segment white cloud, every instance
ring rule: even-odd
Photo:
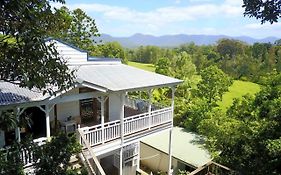
[[[193,22],[198,24],[199,21],[203,23],[209,20],[217,19],[218,23],[225,18],[228,20],[232,20],[238,16],[242,16],[243,10],[241,6],[238,2],[242,3],[242,0],[226,0],[220,4],[216,4],[211,0],[187,0],[190,2],[201,2],[199,3],[193,3],[183,6],[170,6],[158,8],[151,10],[138,10],[126,7],[109,5],[95,3],[65,4],[71,9],[80,8],[96,19],[97,24],[101,32],[112,34],[125,35],[139,32],[160,35],[158,34],[171,33],[188,32],[186,26],[181,24],[186,23],[192,24],[187,28],[191,28]],[[189,32],[194,33],[218,34],[216,28],[205,27],[193,29]],[[53,4],[57,8],[61,6],[61,4]],[[183,0],[175,0],[175,2],[183,2]],[[113,26],[110,23],[118,24]]]
[[[247,29],[258,30],[262,29],[265,30],[269,30],[267,29],[274,30],[280,30],[281,24],[281,23],[277,23],[271,24],[267,23],[263,24],[259,23],[249,23],[251,24],[247,24],[243,27]]]
[[[88,12],[96,12],[101,13],[104,18],[112,20],[123,21],[133,23],[138,23],[160,25],[176,22],[189,21],[199,19],[203,19],[212,18],[217,15],[223,15],[229,17],[231,17],[242,14],[242,10],[241,7],[234,6],[226,3],[227,4],[217,5],[208,3],[204,4],[194,5],[182,7],[177,7],[171,6],[159,8],[149,11],[139,11],[125,7],[113,6],[106,5],[94,3],[89,4],[76,4],[68,5],[68,7],[72,9],[76,8],[80,8]]]

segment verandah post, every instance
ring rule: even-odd
[[[152,93],[152,89],[150,89],[148,90],[149,102],[148,109],[149,119],[149,123],[148,124],[150,130],[152,124],[151,109],[151,101]]]
[[[169,160],[168,171],[168,175],[171,175],[172,173],[172,136],[173,122],[174,106],[174,101],[175,87],[171,87],[172,91],[171,107],[172,109],[172,120],[171,118],[172,127],[169,132]]]

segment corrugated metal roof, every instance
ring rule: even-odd
[[[106,90],[113,91],[129,90],[140,89],[148,87],[166,86],[173,85],[180,83],[182,81],[177,79],[146,71],[128,66],[120,63],[116,64],[112,64],[109,62],[100,63],[99,60],[95,60],[100,64],[95,64],[94,65],[95,61],[90,61],[87,64],[78,66],[77,75],[79,82],[85,82],[95,86],[100,87]],[[26,88],[22,88],[17,85],[11,83],[0,81],[0,105],[5,105],[17,103],[21,103],[41,100],[46,99],[48,95],[43,96],[42,92],[38,91],[30,90]],[[77,66],[71,67],[77,69]]]
[[[172,133],[172,156],[185,162],[195,167],[199,167],[206,164],[207,163],[212,160],[210,153],[205,149],[204,150],[203,145],[199,144],[198,141],[199,136],[193,133],[185,131],[184,128],[176,127],[174,127]],[[169,131],[165,131],[161,133],[160,134],[147,137],[146,138],[141,140],[141,142],[142,142],[168,154],[169,146]]]
[[[43,96],[42,92],[33,90],[30,90],[26,88],[22,88],[17,85],[7,82],[0,81],[0,105],[5,105],[17,103],[21,103],[33,101],[40,100],[44,97]]]
[[[77,74],[77,78],[81,80],[104,88],[111,91],[134,90],[143,88],[152,87],[169,86],[176,85],[182,82],[181,80],[162,75],[146,71],[140,69],[125,65],[121,64],[114,64],[110,65],[83,65],[78,68]]]

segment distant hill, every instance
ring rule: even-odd
[[[180,45],[186,43],[194,42],[197,45],[205,45],[214,44],[220,39],[224,38],[228,38],[240,40],[249,44],[252,44],[256,42],[258,42],[269,43],[267,42],[275,43],[273,42],[279,39],[275,37],[269,37],[261,39],[256,39],[251,37],[245,36],[234,37],[223,35],[188,35],[184,34],[170,35],[157,36],[141,34],[135,34],[131,36],[127,37],[114,37],[107,34],[101,34],[101,35],[100,39],[104,42],[108,42],[117,41],[124,47],[131,48],[137,47],[143,45],[143,46],[152,45],[162,47],[175,47]]]

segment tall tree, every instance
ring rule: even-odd
[[[200,74],[202,79],[198,84],[197,95],[198,97],[206,99],[207,103],[211,105],[216,105],[216,102],[222,99],[222,96],[224,92],[228,91],[229,87],[232,83],[231,79],[221,70],[217,67],[215,66],[211,66],[201,71]]]
[[[98,37],[99,35],[98,30],[95,23],[95,20],[88,16],[85,12],[78,8],[71,11],[68,8],[64,7],[59,8],[61,9],[57,9],[55,14],[59,20],[61,27],[61,28],[56,29],[50,33],[50,35],[64,40],[65,41],[77,47],[85,50],[89,50],[92,45],[97,42],[93,39]]]
[[[61,90],[66,88],[72,84],[73,80],[73,75],[65,64],[65,61],[61,58],[53,45],[46,45],[44,40],[48,35],[48,31],[56,28],[50,19],[56,18],[50,5],[50,1],[44,0],[36,0],[32,1],[24,0],[17,0],[13,1],[5,0],[0,2],[0,34],[1,32],[0,41],[0,80],[15,83],[23,87],[43,89],[46,92],[53,93],[53,88],[47,85],[57,86]],[[56,2],[64,3],[64,0],[53,0]]]

